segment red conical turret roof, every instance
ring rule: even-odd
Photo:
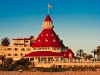
[[[51,29],[46,28],[44,29],[43,29],[41,33],[39,35],[35,41],[32,45],[32,47],[50,47],[61,48],[65,48],[64,44],[63,44],[62,40],[60,40],[58,36],[54,31],[51,27]],[[49,15],[47,15],[44,21],[44,22],[48,21],[52,21]]]
[[[49,15],[47,15],[44,21],[44,22],[47,21],[52,21]]]
[[[62,42],[59,38],[58,35],[57,36],[53,29],[43,29],[43,30],[39,35],[36,40],[33,44],[32,47],[50,47],[61,48],[65,48],[64,44]]]

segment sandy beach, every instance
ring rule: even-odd
[[[25,71],[21,73],[17,71],[0,71],[0,75],[99,75],[100,73],[100,71],[74,71],[60,72],[33,72]]]

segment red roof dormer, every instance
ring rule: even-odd
[[[69,54],[71,53],[72,54],[72,58],[76,58],[74,55],[73,51],[71,49],[67,49],[64,56],[65,58],[69,58]]]
[[[49,15],[47,15],[44,21],[44,22],[47,21],[52,21]]]

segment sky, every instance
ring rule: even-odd
[[[54,27],[55,27],[54,30],[59,36],[61,40],[63,40],[64,45],[67,46],[72,49],[75,54],[77,50],[82,49],[87,53],[89,54],[94,49],[98,46],[100,46],[100,0],[0,0],[0,39],[5,38],[3,37],[8,37],[10,40],[10,42],[12,38],[19,38],[23,37],[27,38],[31,36],[32,35],[36,37],[39,35],[42,30],[42,24],[45,18],[48,13],[48,4],[49,2],[52,6],[52,7],[49,11],[51,18],[52,18]]]

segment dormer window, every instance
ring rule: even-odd
[[[53,36],[53,34],[50,35]]]
[[[53,41],[54,42],[56,42],[55,38]]]
[[[43,34],[40,35],[43,36]]]
[[[68,56],[69,56],[70,59],[72,56],[72,54],[70,52]]]
[[[48,42],[47,38],[45,41],[46,42]]]
[[[40,42],[40,40],[37,41]]]
[[[45,35],[48,36],[48,34]]]

